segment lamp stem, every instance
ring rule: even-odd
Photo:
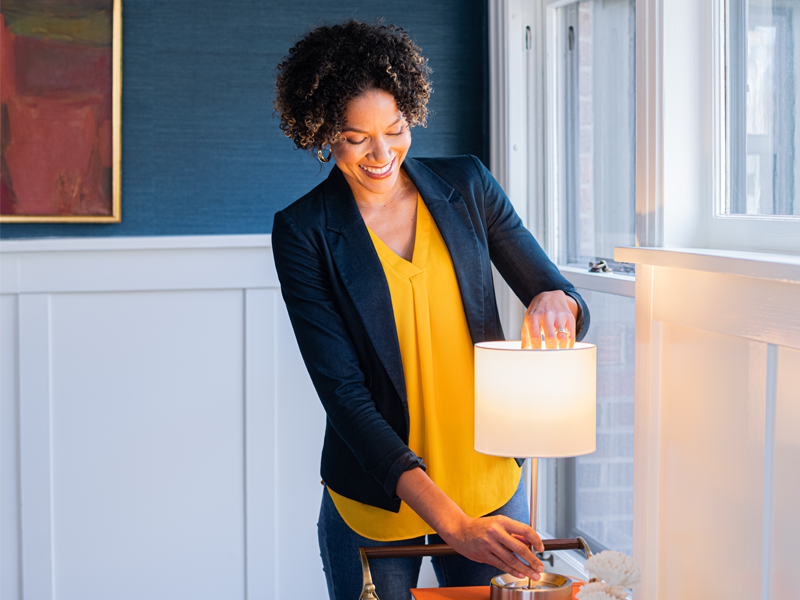
[[[531,479],[530,490],[530,526],[536,533],[537,517],[537,503],[538,481],[538,458],[530,457],[530,475]],[[528,588],[532,589],[534,585],[533,581],[529,578],[528,581]]]
[[[538,480],[538,458],[530,458],[531,491],[530,498],[530,527],[536,531],[537,521],[537,502]]]

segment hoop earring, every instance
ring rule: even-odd
[[[332,156],[332,150],[329,146],[328,148],[329,152],[327,156],[328,157],[324,157],[322,153],[322,149],[318,149],[317,151],[317,155],[318,159],[321,163],[327,163],[331,160]]]

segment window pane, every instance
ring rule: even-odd
[[[564,8],[563,28],[565,65],[563,83],[565,155],[563,171],[565,200],[560,221],[564,234],[560,237],[559,262],[584,266],[598,258],[612,259],[615,246],[634,245],[635,59],[635,17],[633,0],[580,1]]]
[[[800,202],[795,202],[795,178],[800,165],[796,151],[795,102],[797,94],[796,58],[798,50],[795,44],[795,11],[800,5],[800,0],[730,0],[728,10],[728,82],[729,162],[730,190],[725,212],[729,214],[774,215],[800,215]]]
[[[572,504],[572,521],[569,536],[584,535],[594,549],[610,549],[632,554],[633,509],[634,353],[635,314],[634,299],[621,296],[580,289],[579,293],[584,297],[592,312],[592,324],[585,341],[597,344],[597,448],[595,453],[573,459],[573,464],[565,469],[567,476],[572,472],[575,498]]]

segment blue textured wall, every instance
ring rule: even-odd
[[[283,136],[273,111],[274,69],[294,41],[315,24],[340,21],[352,16],[369,22],[379,16],[406,29],[428,57],[434,86],[428,129],[413,129],[412,157],[472,153],[488,161],[486,26],[486,0],[409,0],[387,4],[378,12],[375,2],[303,0],[233,0],[226,2],[203,0],[127,0],[123,3],[122,222],[118,224],[2,224],[1,238],[60,236],[121,236],[269,233],[275,213],[323,180],[316,160],[306,153],[294,150],[291,142]]]

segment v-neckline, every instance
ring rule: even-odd
[[[380,258],[384,260],[402,272],[412,271],[406,275],[411,276],[424,270],[427,260],[429,243],[429,239],[432,217],[419,193],[417,199],[416,221],[414,245],[411,261],[406,260],[389,247],[368,225],[367,228]]]

